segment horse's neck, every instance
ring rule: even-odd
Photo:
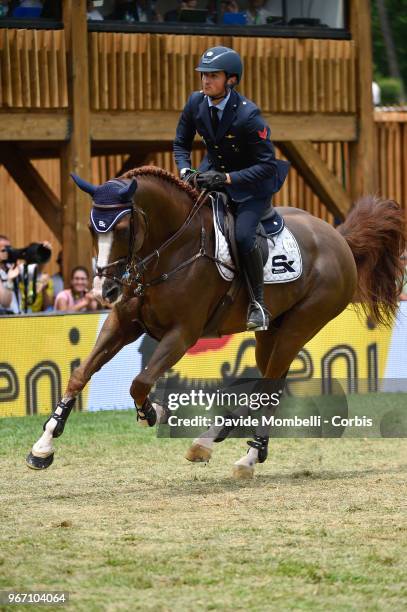
[[[187,217],[192,205],[190,200],[187,195],[173,188],[172,185],[148,183],[150,184],[144,184],[142,188],[136,192],[136,197],[135,204],[142,209],[146,216],[148,227],[148,236],[147,234],[148,247],[154,249],[159,247],[168,237],[176,232],[182,225]],[[147,247],[147,243],[143,246]]]

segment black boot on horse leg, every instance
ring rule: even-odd
[[[278,403],[267,410],[262,410],[258,416],[259,423],[255,428],[253,440],[247,442],[249,448],[246,454],[239,460],[235,462],[233,469],[233,477],[240,480],[253,478],[256,463],[265,463],[268,456],[268,448],[271,425],[270,418],[275,412],[281,400],[285,384],[285,381],[288,371],[281,378],[270,381],[264,381],[266,388],[261,389],[269,395],[278,395]]]
[[[257,242],[251,251],[240,253],[241,264],[243,268],[248,286],[250,300],[247,318],[247,330],[252,331],[258,331],[267,330],[269,325],[270,320],[268,312],[264,302],[264,276],[263,261],[261,251]]]
[[[183,356],[189,347],[193,345],[197,340],[199,336],[199,331],[189,340],[189,333],[181,328],[177,327],[169,330],[163,337],[155,349],[150,359],[148,364],[144,369],[133,381],[130,390],[136,408],[137,420],[140,425],[152,427],[157,423],[166,423],[170,412],[168,408],[151,402],[148,396],[151,389],[160,377],[177,363]]]
[[[53,462],[54,454],[54,450],[51,439],[59,437],[63,433],[66,422],[74,405],[76,397],[71,399],[61,400],[57,405],[56,409],[43,425],[43,433],[39,440],[34,445],[26,460],[27,465],[32,469],[40,470],[48,468]]]

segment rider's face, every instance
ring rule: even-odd
[[[225,88],[227,79],[224,72],[219,71],[217,72],[202,72],[202,85],[204,94],[209,96],[214,97],[220,96],[225,93]]]

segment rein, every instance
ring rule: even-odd
[[[160,256],[163,251],[180,237],[200,210],[206,201],[209,192],[205,190],[201,192],[184,222],[177,231],[173,234],[160,246],[142,259],[138,258],[137,255],[132,253],[135,239],[134,230],[134,213],[139,211],[133,207],[131,211],[131,223],[129,243],[129,252],[128,256],[119,259],[102,267],[97,266],[95,276],[100,277],[104,276],[114,281],[123,286],[131,287],[135,283],[134,294],[140,296],[144,294],[145,289],[159,284],[169,279],[175,274],[201,257],[205,257],[215,262],[218,262],[232,270],[232,268],[206,252],[205,245],[206,232],[205,228],[201,225],[200,238],[200,248],[195,254],[169,271],[164,273],[147,283],[141,282],[142,276],[151,262],[156,259],[158,264]],[[126,263],[126,268],[121,278],[106,271],[122,263]],[[118,208],[128,208],[128,204],[118,206]]]

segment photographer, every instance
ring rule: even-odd
[[[8,256],[8,252],[6,248],[10,246],[10,240],[5,236],[0,234],[0,315],[15,314],[19,312],[17,297],[17,278],[19,273],[18,266],[7,263]]]
[[[3,288],[13,293],[16,301],[12,301],[8,309],[13,313],[39,312],[51,309],[53,302],[53,296],[52,281],[47,274],[42,273],[43,266],[50,260],[52,249],[50,242],[33,243],[21,249],[12,248],[8,239],[6,237],[1,248],[1,260],[3,264],[2,275],[3,279],[7,270],[7,279],[3,284]],[[8,302],[9,296],[4,294],[5,302]]]

